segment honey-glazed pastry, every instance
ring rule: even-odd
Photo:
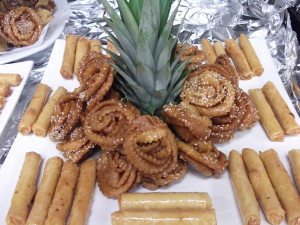
[[[187,141],[191,141],[192,139],[197,138],[200,140],[206,140],[209,138],[211,131],[211,127],[212,123],[209,117],[203,116],[200,115],[196,107],[189,104],[185,102],[182,102],[178,105],[172,105],[174,104],[165,105],[161,113],[164,117],[164,121],[169,125],[171,125],[179,136],[183,139]]]
[[[201,115],[210,117],[214,117],[226,115],[231,109],[233,105],[235,97],[235,91],[230,81],[216,72],[207,70],[202,71],[199,74],[198,71],[201,67],[200,68],[192,72],[187,78],[184,83],[182,91],[180,95],[182,101],[186,102],[192,105],[196,106],[200,114]]]
[[[38,0],[38,1],[35,6],[35,8],[36,10],[41,9],[45,9],[51,11],[49,12],[53,12],[53,9],[54,11],[56,5],[54,1],[52,0]]]
[[[124,139],[123,149],[128,161],[136,168],[142,173],[151,175],[156,174],[167,174],[172,172],[177,166],[178,150],[174,134],[170,130],[166,124],[156,117],[147,115],[143,116],[140,116],[131,122],[129,126],[126,130],[126,133]]]
[[[56,103],[54,112],[51,118],[51,125],[48,132],[50,139],[53,141],[65,140],[67,136],[73,129],[78,123],[80,121],[80,117],[83,109],[83,102],[77,94],[70,92],[65,93],[67,94],[62,95]]]
[[[138,116],[140,112],[133,106],[128,103],[124,103],[123,101],[111,99],[102,102],[96,105],[86,116],[84,120],[84,129],[86,134],[89,139],[98,145],[102,148],[106,150],[114,150],[122,147],[124,139],[124,134],[128,128],[130,123]]]
[[[180,152],[182,158],[193,165],[199,172],[206,176],[220,176],[225,170],[228,164],[227,156],[222,152],[217,149],[210,141],[204,142],[199,141],[195,140],[190,143],[185,143],[179,140],[177,140],[178,151]]]
[[[224,54],[220,55],[219,55],[216,60],[216,64],[219,64],[224,67],[227,72],[228,72],[231,82],[236,86],[234,87],[238,86],[238,80],[240,79],[240,75],[239,74],[235,68],[232,64],[228,55]],[[227,78],[228,76],[228,75],[226,76]]]
[[[98,185],[100,190],[105,196],[114,198],[119,196],[120,194],[128,191],[134,188],[140,181],[140,176],[137,171],[132,165],[128,163],[126,157],[117,151],[113,151],[105,152],[107,151],[102,151],[99,156],[97,168],[97,179]]]

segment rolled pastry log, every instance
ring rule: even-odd
[[[113,44],[111,39],[109,37],[107,40],[107,49],[116,54],[117,54],[117,50]],[[107,51],[106,55],[107,57],[111,57],[111,56]]]
[[[119,206],[120,210],[128,211],[131,210],[135,211],[142,210],[175,210],[179,209],[186,210],[207,209],[212,208],[212,202],[210,197],[208,193],[202,192],[203,193],[197,192],[166,192],[168,193],[160,192],[153,192],[151,193],[122,193],[119,198]]]
[[[150,225],[217,225],[215,211],[214,209],[203,209],[201,210],[185,210],[163,211],[118,211],[111,214],[112,225],[145,225],[149,224]]]
[[[84,55],[89,51],[89,39],[88,39],[84,37],[79,37],[77,42],[75,58],[74,69],[75,76],[77,74],[78,66],[79,68],[79,63]]]
[[[102,46],[101,42],[97,39],[92,39],[94,40],[90,40],[90,51],[92,51],[101,52],[101,48]]]
[[[61,175],[58,182],[53,199],[48,212],[47,217],[45,221],[45,225],[65,225],[68,214],[70,210],[74,194],[78,176],[79,172],[79,167],[76,165],[65,161],[62,168]]]
[[[10,207],[7,215],[6,220],[7,225],[25,225],[26,221],[29,211],[30,204],[36,192],[36,182],[39,171],[40,164],[42,160],[40,155],[34,152],[27,152],[25,158],[25,160],[22,167],[18,181],[13,194]]]
[[[269,81],[263,86],[262,90],[267,100],[271,106],[285,133],[291,135],[296,135],[300,133],[300,127],[298,123],[296,122],[294,114],[291,112],[288,106],[284,100],[275,86],[273,82]]]
[[[34,201],[33,206],[30,213],[26,223],[26,225],[43,225],[45,221],[50,205],[52,201],[61,171],[61,169],[63,164],[63,160],[61,158],[57,157],[53,157],[49,159],[48,159],[45,166],[43,176],[36,195]]]
[[[300,190],[300,149],[294,149],[288,152],[288,153],[292,168],[294,177],[296,184],[299,192]]]
[[[0,97],[0,108],[1,110],[4,106],[6,102],[6,101],[5,97],[1,96]]]
[[[241,79],[248,80],[252,78],[253,77],[253,73],[243,52],[235,41],[234,39],[227,39],[226,41],[225,39],[226,47],[225,49],[229,56],[231,56],[233,60],[240,75]]]
[[[272,184],[283,207],[286,212],[287,216],[287,220],[289,225],[300,225],[300,200],[298,195],[286,170],[283,165],[278,156],[277,153],[274,149],[271,149],[260,153],[260,156],[263,162]]]
[[[213,47],[216,55],[217,57],[223,54],[226,54],[225,48],[224,47],[222,43],[223,42],[218,41],[214,43],[213,42]]]
[[[71,79],[73,76],[75,59],[77,42],[78,40],[78,36],[71,34],[70,34],[66,36],[66,40],[64,52],[63,59],[60,72],[63,77],[67,79]]]
[[[267,134],[272,141],[276,141],[281,142],[284,140],[284,132],[276,118],[274,114],[261,89],[250,89],[249,91],[249,95],[257,109],[259,114],[260,120]]]
[[[256,225],[260,224],[260,217],[259,206],[255,196],[255,194],[250,182],[247,176],[245,167],[243,162],[242,157],[236,150],[232,150],[229,155],[229,170],[232,183],[236,198],[239,208],[242,219],[244,225]]]
[[[34,95],[31,101],[23,115],[20,122],[18,127],[18,131],[23,135],[27,135],[31,132],[33,124],[35,123],[46,101],[51,89],[48,85],[40,83],[37,87],[35,91]]]
[[[38,117],[38,118],[34,124],[33,123],[32,129],[35,135],[38,136],[43,137],[47,134],[50,124],[51,117],[54,111],[55,104],[60,97],[68,91],[63,87],[59,86],[57,89],[54,93],[49,99],[47,103],[46,103]]]
[[[18,86],[20,84],[21,80],[21,76],[19,74],[5,73],[0,73],[0,83],[4,83],[9,85],[12,86]]]
[[[201,44],[202,48],[206,54],[207,58],[207,63],[215,63],[217,56],[212,45],[211,44],[206,38],[202,38],[201,40]]]
[[[245,148],[242,153],[242,156],[248,172],[248,175],[255,193],[260,203],[268,221],[273,225],[279,225],[285,217],[285,212],[282,208],[277,196],[273,188],[263,164],[258,154],[254,150]]]
[[[1,83],[0,84],[0,96],[4,97],[8,97],[11,93],[10,85],[9,84]]]
[[[96,175],[96,170],[97,160],[95,159],[88,159],[81,164],[80,169],[80,173],[77,186],[74,200],[72,206],[68,225],[85,225],[87,221],[89,215],[89,211],[90,205],[94,191],[95,187]]]
[[[253,47],[251,43],[245,34],[240,34],[239,38],[238,36],[239,44],[239,45],[244,54],[245,55],[248,62],[252,71],[254,74],[259,76],[260,75],[264,72],[264,69]]]

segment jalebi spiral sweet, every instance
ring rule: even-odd
[[[140,116],[131,122],[127,130],[124,138],[124,142],[123,146],[124,152],[129,163],[139,170],[140,172],[149,176],[150,175],[167,174],[172,172],[177,167],[177,163],[178,151],[174,134],[170,130],[166,124],[156,117],[147,115],[143,116]]]
[[[204,175],[209,176],[218,176],[222,174],[225,170],[228,164],[227,156],[216,148],[210,141],[206,142],[202,142],[197,140],[195,140],[189,143],[185,143],[179,140],[177,140],[178,149],[180,153],[182,158],[193,165],[198,171]]]
[[[128,128],[130,124],[140,113],[135,107],[131,105],[120,100],[111,99],[111,100],[102,101],[93,108],[86,116],[84,120],[84,129],[86,134],[89,139],[98,145],[102,148],[106,150],[114,150],[122,147],[124,139],[124,133]]]
[[[99,159],[97,169],[97,180],[99,188],[104,195],[108,197],[118,197],[121,193],[126,192],[135,187],[140,181],[140,176],[135,168],[129,164],[126,158],[121,154],[117,151],[109,151],[111,152],[102,151],[99,156]]]
[[[245,110],[242,115],[243,115],[243,117],[239,126],[239,130],[244,130],[253,127],[255,122],[259,120],[259,116],[257,110],[254,105],[247,93],[246,93],[243,91],[242,90],[241,96],[243,99],[245,107]]]
[[[206,59],[206,55],[204,51],[198,49],[198,47],[190,44],[186,44],[185,48],[179,61],[182,62],[186,60],[187,58],[191,57],[189,61],[189,65],[184,69],[195,69],[199,67]],[[178,43],[176,51],[176,56],[178,56],[179,55],[181,50],[182,50],[183,45]]]
[[[161,113],[164,117],[164,121],[169,125],[171,125],[179,136],[186,141],[190,141],[197,137],[200,140],[207,140],[210,136],[212,123],[210,118],[205,116],[201,116],[198,111],[196,107],[189,104],[185,102],[182,102],[178,105],[172,105],[174,104],[165,105]]]
[[[71,92],[67,92],[66,94],[62,95],[56,103],[54,112],[51,118],[51,125],[48,132],[49,134],[50,139],[54,141],[64,140],[67,136],[76,126],[80,120],[80,118],[83,108],[83,103],[82,99],[79,98],[78,94],[75,94]]]

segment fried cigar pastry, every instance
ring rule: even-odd
[[[4,83],[0,83],[0,96],[4,97],[8,97],[11,93],[11,89],[9,84]]]
[[[245,56],[253,73],[256,75],[261,76],[264,71],[264,69],[253,47],[251,43],[245,34],[240,34],[239,38],[238,36],[239,45]]]
[[[260,155],[272,184],[283,207],[286,212],[288,224],[291,225],[298,225],[300,220],[300,201],[299,197],[291,180],[287,172],[279,158],[276,151],[273,148],[268,150],[260,153]]]
[[[76,49],[75,60],[74,64],[74,68],[73,70],[75,75],[77,75],[78,71],[79,63],[83,57],[89,50],[89,40],[87,38],[83,37],[79,37],[77,42]]]
[[[201,40],[201,44],[202,48],[206,54],[207,59],[207,63],[215,63],[215,61],[217,57],[217,56],[212,45],[211,44],[206,38],[202,38]]]
[[[299,192],[300,188],[300,149],[292,149],[294,150],[290,150],[288,153],[292,168],[294,177],[296,184]]]
[[[269,223],[273,225],[278,225],[282,222],[285,217],[285,211],[283,210],[275,192],[262,162],[259,156],[255,151],[251,149],[245,148],[242,152],[242,156],[248,172],[248,175],[255,193],[259,201]]]
[[[216,217],[214,209],[203,209],[201,210],[184,210],[162,211],[119,211],[115,212],[111,215],[112,219],[112,225],[137,225],[135,224],[144,225],[144,224],[151,225],[161,225],[159,224],[168,225],[216,225]]]
[[[232,183],[236,198],[239,208],[242,219],[244,225],[260,225],[260,215],[258,202],[257,202],[254,191],[248,178],[242,157],[236,150],[232,150],[229,155],[229,171]]]
[[[95,39],[91,40],[90,41],[90,48],[89,46],[90,51],[97,51],[95,52],[101,53],[101,49],[102,45],[100,41],[101,40]]]
[[[284,141],[284,132],[276,118],[274,114],[261,89],[250,89],[249,92],[250,97],[252,100],[257,109],[259,114],[260,120],[267,134],[271,141],[275,141],[280,142]]]
[[[48,85],[40,83],[37,87],[33,97],[30,103],[24,113],[22,117],[18,127],[18,131],[23,135],[27,135],[31,132],[33,124],[35,123],[46,101],[51,89]]]
[[[20,84],[21,80],[21,76],[19,74],[5,73],[0,73],[0,83],[9,84],[7,85],[14,86],[18,86]]]
[[[300,127],[298,123],[296,122],[294,114],[291,112],[288,106],[285,101],[280,94],[273,82],[269,81],[263,86],[262,90],[266,98],[273,110],[279,122],[286,134],[291,135],[296,135],[300,134]]]
[[[4,106],[6,102],[6,98],[2,96],[0,96],[0,109],[4,108]]]
[[[213,47],[217,57],[221,55],[226,54],[225,48],[224,47],[221,41],[216,41],[218,42],[213,43]]]
[[[11,200],[11,204],[6,218],[6,223],[9,225],[25,225],[29,211],[30,204],[36,192],[36,182],[39,171],[40,164],[42,160],[40,155],[34,152],[27,152],[25,158],[20,174],[18,181],[15,188],[14,193]]]
[[[63,161],[61,158],[57,157],[53,157],[49,159],[48,159],[45,166],[41,182],[38,188],[38,190],[34,199],[34,202],[28,218],[26,222],[26,225],[43,225],[45,221],[48,211],[49,208],[52,201],[61,171],[62,165],[63,165]]]
[[[180,209],[185,210],[191,210],[208,209],[212,208],[212,201],[208,193],[204,192],[153,192],[151,193],[122,193],[119,197],[118,201],[120,210],[125,211],[141,211],[163,210],[161,211],[168,210],[176,210]]]

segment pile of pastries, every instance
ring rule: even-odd
[[[39,38],[42,32],[43,27],[47,24],[53,19],[53,15],[55,7],[55,3],[53,0],[25,1],[12,1],[6,0],[0,2],[0,51],[6,51],[10,46],[14,46],[18,47],[31,45],[35,43]]]

